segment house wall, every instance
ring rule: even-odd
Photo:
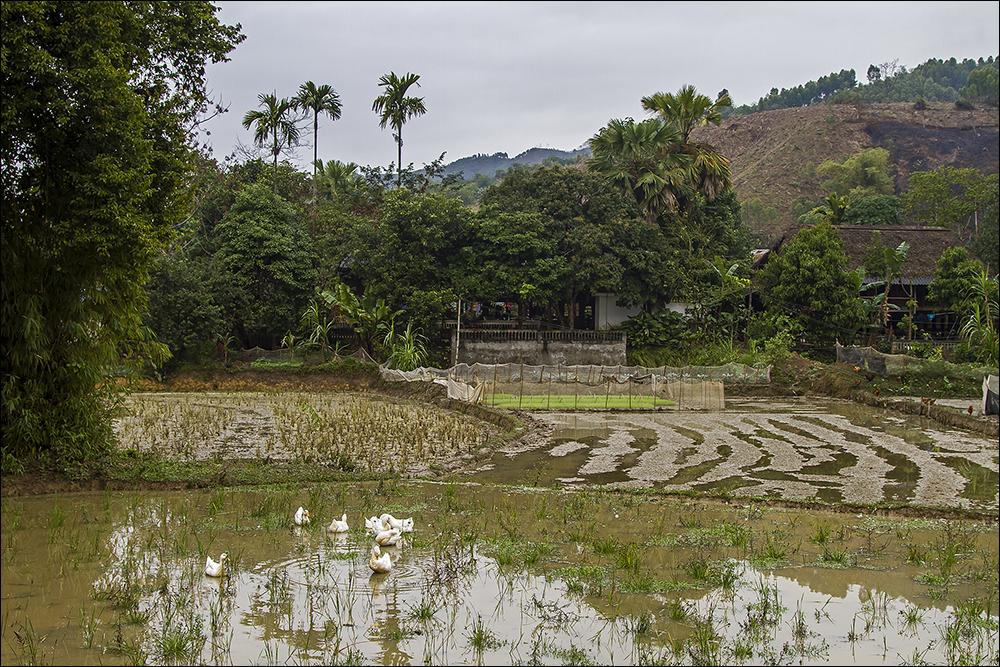
[[[595,321],[594,326],[595,330],[608,330],[619,326],[629,318],[641,313],[641,307],[637,306],[627,309],[616,305],[617,295],[612,293],[596,293],[595,298]],[[688,303],[678,302],[673,302],[668,304],[663,308],[685,315],[688,307]]]

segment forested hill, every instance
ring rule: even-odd
[[[977,168],[985,174],[998,172],[1000,116],[997,107],[978,103],[973,111],[960,109],[953,103],[928,103],[924,111],[916,110],[913,103],[866,104],[860,109],[848,104],[824,105],[767,111],[726,119],[719,125],[699,128],[692,135],[693,140],[707,143],[731,159],[733,183],[745,210],[751,213],[748,222],[764,244],[776,238],[793,222],[802,206],[821,201],[828,193],[822,187],[826,179],[816,168],[826,160],[840,160],[868,148],[880,147],[888,150],[895,180],[895,194],[899,195],[907,189],[909,175],[914,172],[934,170],[946,165],[958,168]]]
[[[502,152],[491,155],[479,154],[454,161],[444,167],[444,176],[462,173],[465,178],[470,179],[477,174],[493,176],[499,171],[508,169],[515,164],[530,165],[540,164],[548,158],[571,159],[576,157],[583,153],[589,154],[589,148],[570,151],[536,147],[525,151],[513,158],[509,158],[507,154]]]

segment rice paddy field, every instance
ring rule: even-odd
[[[341,470],[394,472],[387,480],[155,491],[129,490],[2,498],[0,578],[3,664],[859,664],[998,664],[997,444],[916,419],[828,403],[733,402],[721,413],[538,413],[547,428],[542,439],[498,445],[493,426],[439,408],[348,393],[136,394],[116,426],[121,448],[187,460],[224,461],[251,458],[322,463]],[[369,565],[374,538],[364,520],[385,513],[413,520],[414,528],[389,547],[390,572],[377,574]],[[206,558],[227,555],[223,577],[205,576]],[[311,523],[297,527],[292,518],[299,506],[309,509]],[[332,534],[327,527],[346,513],[350,530]]]

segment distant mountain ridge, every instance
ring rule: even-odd
[[[458,159],[444,167],[444,175],[462,174],[465,179],[472,179],[477,173],[493,177],[498,171],[507,170],[515,164],[530,165],[540,164],[548,158],[572,159],[582,155],[590,155],[590,148],[581,148],[571,151],[566,151],[548,148],[535,147],[527,150],[511,159],[506,152],[499,152],[492,155],[479,154]]]

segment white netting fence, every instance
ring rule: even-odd
[[[755,367],[737,364],[715,367],[698,366],[647,368],[640,366],[606,366],[590,365],[568,366],[537,366],[521,364],[463,364],[447,369],[422,368],[407,372],[384,368],[380,371],[383,379],[394,381],[434,381],[449,387],[449,397],[499,407],[530,409],[648,409],[715,410],[725,408],[724,383],[769,383],[771,366]]]
[[[889,376],[922,375],[932,377],[966,378],[972,380],[979,380],[985,375],[997,372],[992,367],[973,367],[954,364],[944,359],[926,359],[904,354],[884,354],[870,347],[851,347],[836,344],[837,362],[851,364],[863,370],[873,372],[885,377]]]

